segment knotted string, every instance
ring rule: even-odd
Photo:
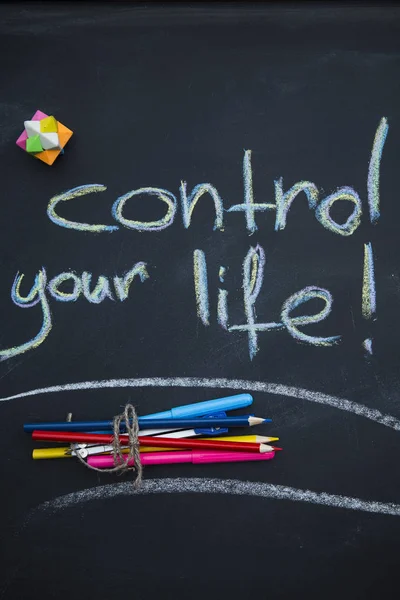
[[[98,468],[88,464],[80,455],[78,450],[71,444],[71,450],[75,450],[76,455],[80,461],[89,469],[100,472],[117,473],[121,473],[129,471],[136,471],[136,476],[134,480],[135,488],[141,485],[143,468],[141,463],[139,447],[139,425],[137,415],[134,406],[128,403],[125,407],[124,412],[114,417],[113,422],[112,454],[114,459],[115,466],[111,468]],[[127,443],[123,445],[129,447],[129,454],[123,454],[120,438],[120,429],[121,423],[124,423],[128,438]],[[133,464],[130,464],[132,460]]]

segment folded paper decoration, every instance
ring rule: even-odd
[[[61,123],[56,120],[54,116],[49,116],[39,110],[33,115],[32,119],[24,122],[24,130],[15,143],[28,153],[41,160],[47,164],[52,165],[59,154],[64,152],[64,148],[67,143],[73,134],[73,132]]]

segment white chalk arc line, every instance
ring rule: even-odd
[[[143,377],[141,378],[126,378],[77,382],[34,389],[22,393],[0,398],[0,403],[44,394],[77,391],[116,388],[169,387],[226,389],[251,392],[257,392],[283,396],[301,400],[305,400],[324,405],[358,415],[400,432],[400,419],[389,414],[385,414],[378,410],[346,399],[311,390],[275,383],[250,380],[219,378],[177,377]]]
[[[268,483],[243,481],[229,479],[223,480],[212,478],[162,478],[143,481],[140,489],[135,489],[131,481],[120,483],[109,484],[71,493],[57,497],[40,505],[34,509],[34,513],[40,512],[51,513],[91,501],[114,499],[118,497],[154,494],[189,493],[216,494],[223,494],[254,497],[266,499],[285,500],[308,503],[334,508],[363,511],[368,513],[372,513],[393,516],[400,516],[400,504],[371,501],[367,501],[357,498],[330,494],[323,492],[317,492]]]

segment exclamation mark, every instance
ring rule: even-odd
[[[374,262],[373,252],[371,242],[364,244],[364,257],[363,274],[362,297],[362,315],[364,319],[369,320],[374,319],[376,312],[376,290],[375,285]],[[366,352],[373,354],[372,345],[372,338],[366,338],[362,344]]]

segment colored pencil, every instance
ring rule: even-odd
[[[192,439],[187,439],[183,438],[179,439],[168,438],[168,446],[177,448],[206,449],[257,452],[261,453],[269,451],[272,448],[264,444],[246,443],[212,440],[204,440],[196,438]],[[35,440],[45,441],[79,443],[96,444],[112,444],[113,436],[105,434],[100,434],[72,432],[34,431],[31,438]],[[159,437],[147,437],[145,443],[150,446],[161,447],[165,447],[165,438]],[[121,443],[126,445],[127,441],[127,435],[120,435],[119,438]]]
[[[183,463],[203,464],[231,462],[241,462],[267,460],[274,458],[275,454],[274,452],[259,454],[248,452],[220,452],[192,450],[193,451],[167,452],[141,455],[141,461],[143,465],[159,465]],[[89,465],[99,468],[109,468],[115,466],[113,456],[109,455],[88,456],[87,462]],[[133,465],[133,460],[128,463]]]
[[[174,426],[177,429],[192,428],[197,429],[201,429],[213,427],[244,427],[256,425],[271,421],[271,419],[266,419],[249,415],[240,415],[242,416],[220,417],[211,417],[196,419],[174,419],[164,420],[154,419],[141,421],[139,416],[139,425],[140,429],[145,429],[149,428],[150,424],[154,427],[166,428]]]
[[[149,434],[146,432],[155,430],[143,430],[141,433],[139,430],[139,436],[144,438],[150,435],[156,435],[157,437],[174,438],[180,438],[195,437],[203,435],[207,435],[211,437],[219,436],[220,433],[223,434],[229,433],[227,428],[206,428],[207,434],[203,433],[204,429],[199,430],[193,429],[187,429],[174,431],[166,430],[156,430],[160,433]],[[213,433],[213,435],[210,434]]]
[[[145,420],[187,418],[196,418],[222,411],[233,410],[246,407],[252,404],[253,400],[252,396],[246,393],[202,402],[195,403],[179,407],[175,407],[169,410],[142,416],[141,415],[140,420]],[[22,426],[26,432],[31,432],[34,430],[63,430],[67,422],[44,423],[26,423]],[[69,431],[93,431],[101,429],[112,429],[112,420],[94,421],[80,422],[85,425],[83,429],[65,429]],[[73,422],[74,425],[79,425],[79,422]],[[202,424],[204,428],[204,420]]]
[[[36,460],[41,459],[72,458],[71,457],[75,456],[75,452],[71,450],[70,446],[63,447],[47,448],[34,449],[32,453],[32,458]],[[280,439],[276,437],[273,437],[254,435],[235,436],[219,437],[216,439],[223,441],[248,442],[259,443],[259,444],[277,441]],[[178,448],[164,447],[159,447],[145,446],[140,446],[140,453],[159,452],[166,452],[179,450]],[[130,448],[123,448],[123,453],[128,453]],[[109,444],[107,451],[111,452],[113,447]],[[215,438],[200,438],[203,439],[213,440]],[[168,444],[168,440],[164,443]]]
[[[32,457],[34,460],[47,459],[72,458],[76,453],[72,453],[70,447],[53,447],[51,448],[37,448],[32,451]]]
[[[217,436],[216,438],[207,436],[200,439],[205,439],[209,440],[216,439],[222,441],[242,442],[265,443],[269,443],[274,442],[279,440],[279,437],[273,437],[257,435],[251,435],[231,436]]]
[[[243,414],[242,416],[226,417],[195,418],[171,419],[144,419],[140,416],[138,419],[140,430],[152,428],[167,428],[176,429],[192,428],[196,429],[200,428],[221,427],[243,427],[256,425],[270,420]],[[69,422],[66,421],[55,423],[25,424],[23,429],[28,432],[36,430],[45,431],[86,432],[99,430],[99,429],[112,431],[113,425],[112,421],[81,421]]]
[[[70,449],[72,448],[68,446],[66,447],[39,448],[32,450],[32,458],[35,460],[47,459],[70,458],[76,456],[76,451]],[[139,450],[143,453],[172,451],[179,450],[179,448],[176,449],[168,447],[155,447],[141,446]],[[91,446],[90,449],[94,449],[99,448],[98,454],[101,454],[112,451],[112,445],[103,446],[99,445],[100,446]],[[123,448],[122,453],[129,453],[129,448]]]

